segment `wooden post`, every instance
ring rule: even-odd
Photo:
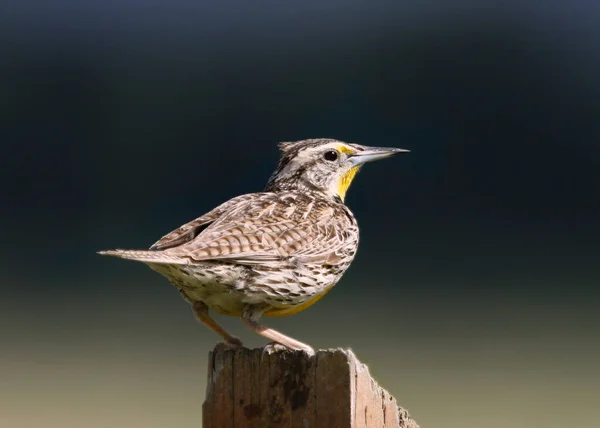
[[[286,351],[263,355],[262,349],[223,350],[216,347],[209,355],[207,390],[203,410],[203,428],[420,428],[404,409],[398,407],[395,399],[372,379],[366,366],[358,361],[352,351],[339,349],[321,350],[311,357],[302,352]]]

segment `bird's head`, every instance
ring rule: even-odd
[[[372,147],[348,143],[332,139],[311,139],[294,142],[280,143],[281,155],[278,167],[269,180],[266,191],[296,190],[305,191],[318,191],[333,199],[340,199],[344,201],[346,193],[357,172],[364,163],[389,157],[401,153],[408,152],[408,150],[393,148]]]

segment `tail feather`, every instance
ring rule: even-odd
[[[140,250],[129,250],[117,249],[115,250],[111,250],[99,251],[98,254],[112,256],[120,258],[148,263],[182,264],[190,263],[186,260],[179,257],[167,254],[162,251]]]

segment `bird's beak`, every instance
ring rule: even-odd
[[[357,151],[349,155],[348,160],[355,166],[361,165],[365,163],[382,159],[402,153],[406,153],[410,150],[395,148],[361,146],[360,146],[362,150]]]

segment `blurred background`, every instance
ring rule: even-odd
[[[0,426],[9,428],[50,427],[200,427],[208,353],[218,338],[194,320],[188,306],[162,277],[140,264],[96,256],[97,249],[147,247],[164,234],[235,195],[261,190],[278,160],[276,142],[318,137],[411,149],[411,154],[365,167],[346,198],[362,226],[361,247],[351,269],[331,293],[316,305],[291,318],[266,320],[270,325],[318,348],[350,347],[423,427],[589,427],[600,425],[600,222],[600,4],[592,1],[407,1],[381,4],[355,1],[228,2],[123,0],[119,1],[9,0],[0,6],[0,159],[2,244],[0,262]],[[252,347],[266,343],[245,330],[238,319],[217,318]]]

